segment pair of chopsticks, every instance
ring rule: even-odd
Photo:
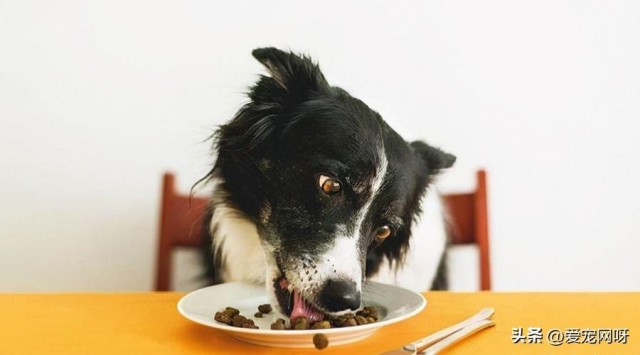
[[[461,322],[441,330],[429,336],[407,345],[400,349],[389,351],[381,355],[404,355],[415,354],[423,352],[428,355],[436,354],[440,351],[484,329],[496,325],[491,319],[495,311],[493,308],[485,308],[473,316]]]

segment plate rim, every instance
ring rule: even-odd
[[[417,308],[409,312],[398,317],[378,322],[350,327],[331,328],[327,329],[287,330],[257,329],[234,327],[223,324],[207,323],[191,317],[184,312],[183,308],[183,304],[188,296],[196,292],[213,287],[218,285],[207,286],[190,292],[181,297],[176,306],[179,313],[185,318],[195,323],[203,325],[212,328],[235,333],[240,333],[258,335],[269,335],[267,334],[292,336],[299,335],[309,335],[321,332],[325,334],[346,333],[370,330],[374,330],[380,328],[408,319],[423,311],[426,307],[428,302],[422,294],[409,289],[394,285],[379,282],[371,281],[370,284],[382,285],[384,287],[389,287],[398,288],[418,296],[421,301]],[[230,284],[253,285],[247,283],[234,281],[220,284]],[[211,319],[213,320],[213,314]]]

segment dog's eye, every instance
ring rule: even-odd
[[[385,239],[391,235],[392,233],[391,227],[387,226],[389,225],[385,225],[383,226],[378,228],[375,233],[376,238],[380,241],[384,240]]]
[[[320,175],[319,179],[319,183],[320,187],[325,194],[334,194],[340,191],[341,189],[341,183],[337,179],[324,175]]]

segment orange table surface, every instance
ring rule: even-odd
[[[498,293],[486,292],[472,293],[426,292],[428,304],[425,310],[413,318],[381,329],[369,338],[357,343],[325,349],[321,353],[352,354],[375,354],[401,346],[468,317],[487,306],[495,308],[495,327],[483,331],[446,350],[445,354],[640,354],[640,293]],[[209,354],[213,353],[230,354],[275,354],[286,353],[303,354],[320,353],[314,349],[286,349],[262,347],[241,343],[217,330],[193,323],[181,317],[176,309],[176,303],[184,293],[70,293],[66,294],[0,294],[0,353],[5,354]],[[543,339],[541,344],[512,344],[513,327],[523,327],[525,334],[529,327],[541,327],[544,333],[553,328],[564,330],[568,328],[593,329],[629,329],[627,343],[565,344],[553,346]]]

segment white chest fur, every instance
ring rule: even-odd
[[[242,281],[260,284],[265,283],[265,271],[266,265],[264,252],[254,223],[242,216],[240,212],[233,208],[229,207],[223,203],[218,203],[214,211],[211,223],[211,230],[213,237],[213,253],[223,258],[222,262],[224,266],[222,270],[218,270],[220,279],[225,282],[236,281]]]

